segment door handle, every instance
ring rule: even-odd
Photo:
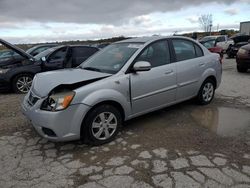
[[[171,70],[168,70],[164,73],[167,75],[173,73],[173,72],[172,68]]]
[[[204,63],[199,63],[199,66],[204,66],[206,64]]]

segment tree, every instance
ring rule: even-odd
[[[211,36],[211,31],[213,24],[213,18],[212,14],[203,14],[205,15],[201,15],[199,18],[199,21],[200,27],[205,31],[203,32],[210,33]]]

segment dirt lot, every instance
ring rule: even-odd
[[[23,96],[12,94],[0,94],[0,187],[110,187],[114,188],[129,187],[237,187],[250,187],[250,73],[241,74],[236,71],[235,59],[225,59],[223,66],[223,80],[220,88],[218,89],[213,103],[207,106],[198,106],[190,101],[137,118],[126,123],[121,133],[115,141],[100,147],[89,147],[78,142],[62,143],[53,143],[41,138],[33,129],[30,124],[21,113],[20,106]]]

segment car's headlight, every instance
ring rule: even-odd
[[[56,92],[52,92],[49,96],[42,104],[41,108],[42,110],[53,111],[58,111],[66,109],[69,106],[75,95],[75,93],[74,91],[66,90],[61,90],[63,91]]]
[[[0,69],[0,74],[4,74],[10,69]]]

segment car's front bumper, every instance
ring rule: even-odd
[[[62,111],[53,112],[41,110],[40,107],[44,99],[39,99],[32,107],[28,102],[29,92],[24,99],[22,106],[22,111],[25,116],[30,120],[33,126],[40,135],[45,138],[52,141],[69,141],[76,140],[80,139],[81,134],[81,127],[83,119],[86,114],[90,108],[89,106],[82,104],[77,104],[69,106],[68,108]],[[55,134],[49,134],[53,132]]]
[[[0,91],[9,91],[11,88],[11,84],[5,80],[0,78]]]

